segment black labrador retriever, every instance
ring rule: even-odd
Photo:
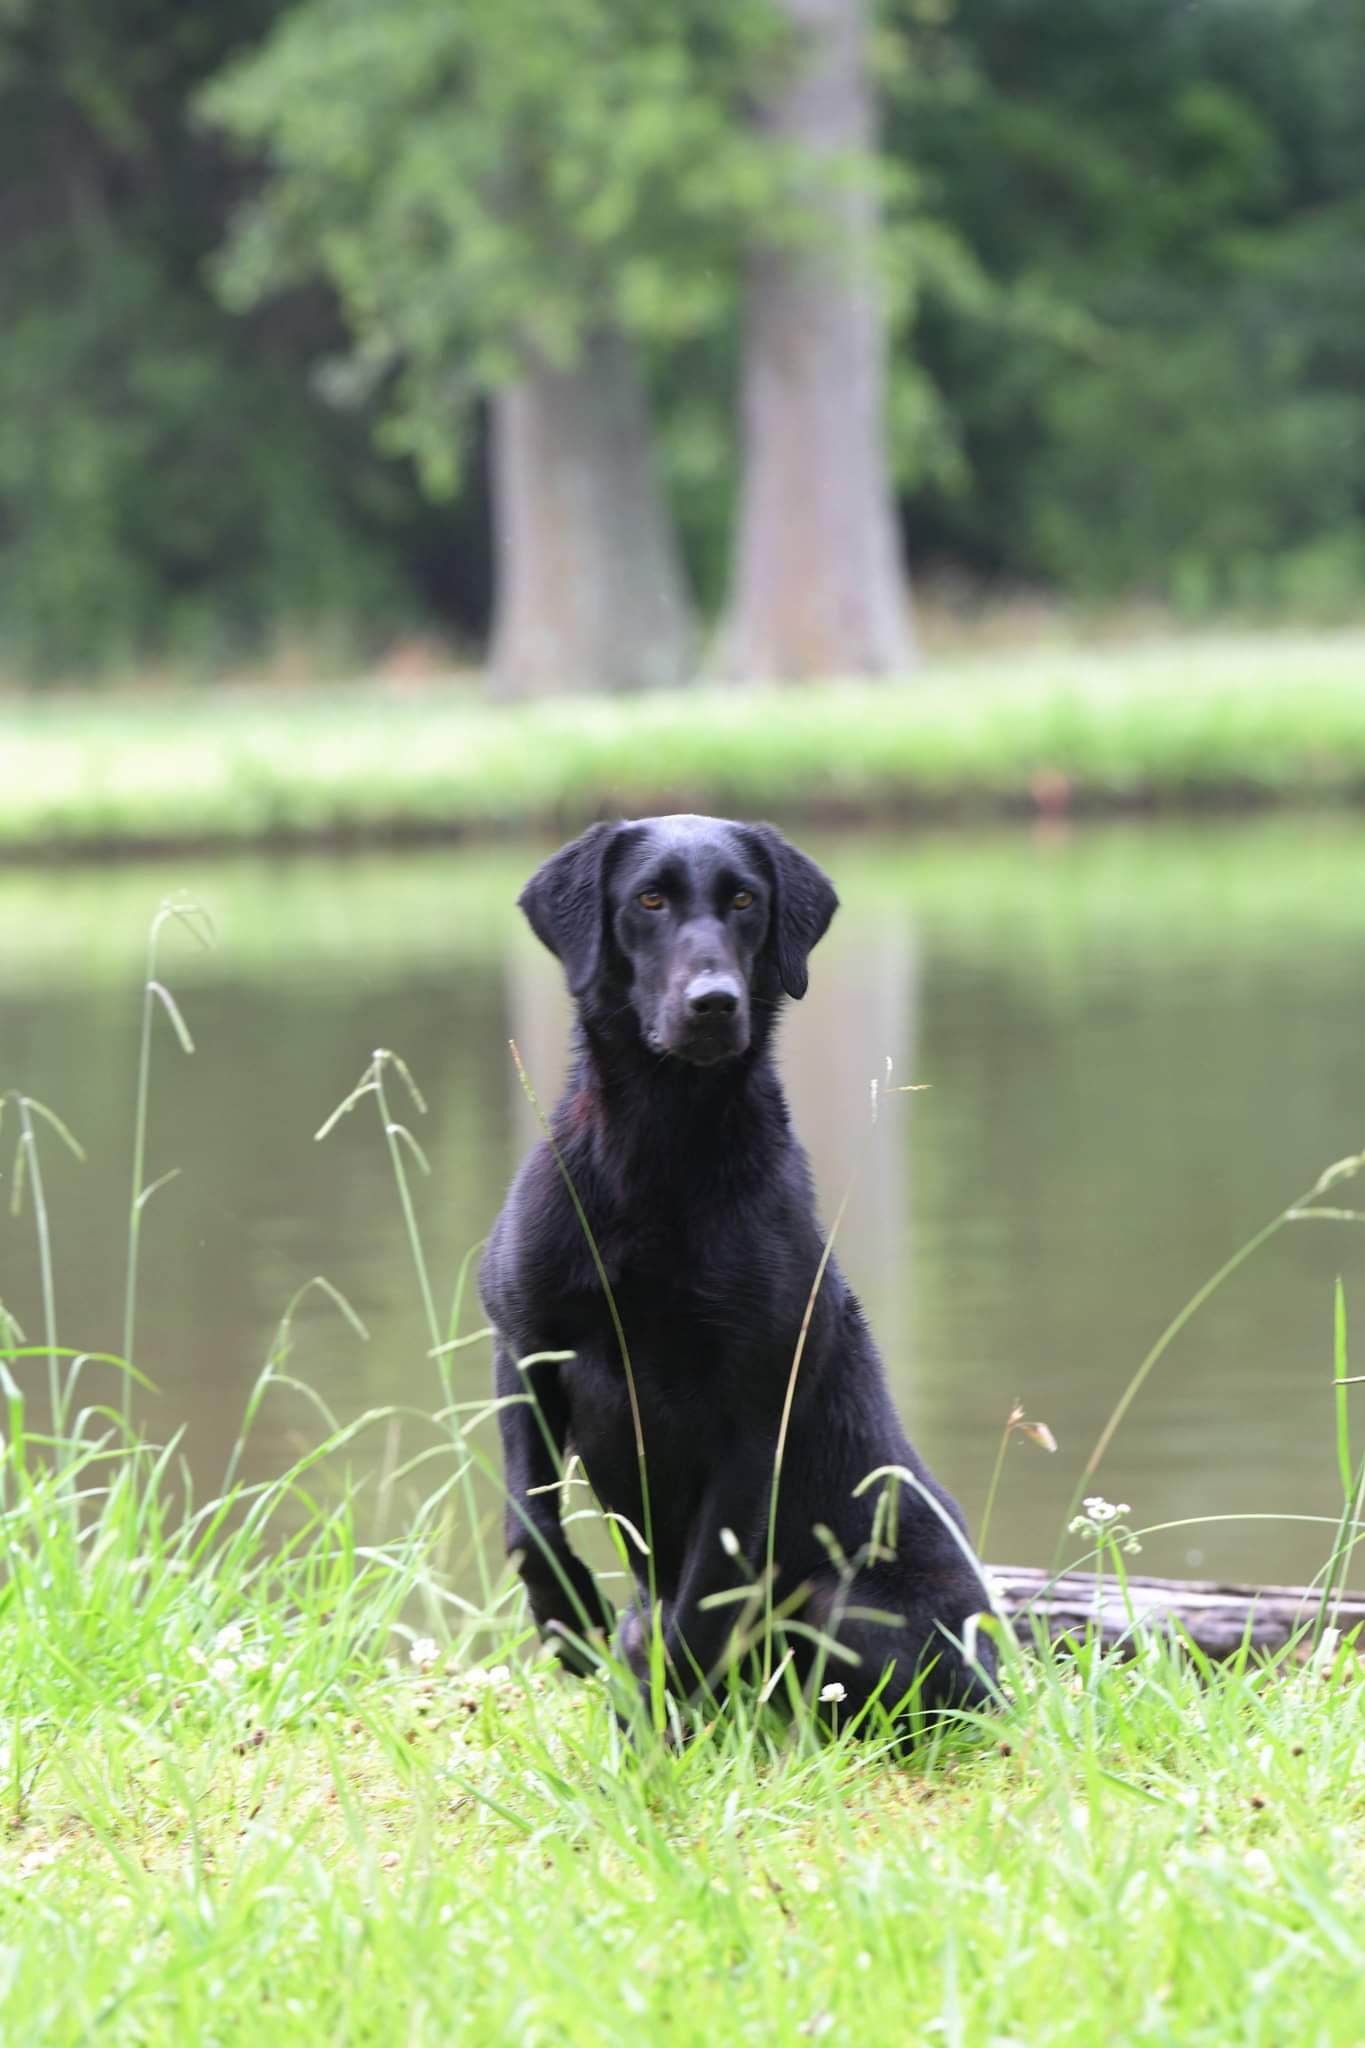
[[[593,827],[538,869],[519,899],[535,933],[561,961],[578,1009],[571,1074],[551,1121],[556,1148],[542,1142],[524,1162],[487,1244],[479,1284],[496,1336],[496,1376],[508,1491],[507,1532],[537,1623],[571,1664],[615,1616],[564,1532],[558,1483],[565,1451],[576,1451],[601,1504],[649,1535],[653,1566],[629,1545],[640,1591],[618,1646],[643,1678],[651,1575],[671,1686],[685,1694],[719,1687],[739,1609],[722,1596],[765,1572],[775,1451],[795,1354],[824,1248],[806,1155],[793,1134],[771,1047],[781,1001],[807,991],[807,959],[838,906],[830,880],[771,826],[676,816]],[[989,1607],[979,1576],[947,1525],[963,1518],[906,1441],[858,1303],[831,1258],[814,1301],[791,1406],[773,1536],[773,1607],[796,1620],[794,1669],[841,1682],[850,1713],[876,1693],[890,1707],[914,1690],[926,1709],[984,1701],[993,1664],[986,1638],[970,1663],[958,1649],[969,1617]],[[622,1339],[630,1354],[646,1463],[646,1506]],[[566,1171],[594,1237],[600,1270],[565,1182]],[[857,1488],[885,1466],[913,1475]],[[844,1657],[813,1646],[837,1639]]]

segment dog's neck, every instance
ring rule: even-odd
[[[771,1058],[770,1032],[740,1055],[703,1068],[651,1050],[631,1022],[619,1016],[606,1025],[582,1015],[575,1024],[570,1070],[554,1121],[558,1142],[588,1153],[601,1179],[638,1190],[647,1185],[675,1188],[730,1177],[747,1160],[772,1154],[746,1144],[746,1133],[757,1123],[784,1133],[790,1128],[784,1095]]]

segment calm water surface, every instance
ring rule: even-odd
[[[1058,1456],[1014,1444],[988,1549],[997,1560],[1047,1560],[1075,1477],[1124,1384],[1163,1325],[1225,1257],[1335,1159],[1365,1144],[1365,828],[1352,822],[1299,820],[1209,828],[1109,827],[1065,835],[810,842],[838,881],[845,907],[814,959],[811,993],[783,1024],[781,1060],[827,1216],[854,1178],[839,1254],[874,1323],[910,1433],[977,1520],[1004,1418],[1016,1397],[1055,1431]],[[182,1426],[201,1485],[213,1486],[287,1299],[314,1272],[343,1288],[371,1330],[365,1344],[320,1302],[301,1313],[291,1365],[344,1417],[385,1401],[435,1409],[439,1390],[373,1104],[365,1104],[320,1145],[312,1135],[382,1044],[403,1053],[427,1096],[420,1220],[444,1304],[464,1252],[484,1234],[533,1127],[506,1049],[515,1036],[543,1095],[555,1092],[567,1018],[554,965],[522,926],[513,897],[543,847],[509,851],[0,874],[0,1087],[19,1087],[59,1109],[88,1149],[86,1166],[47,1149],[61,1342],[117,1347],[145,929],[163,893],[187,886],[214,912],[220,945],[207,955],[171,932],[161,959],[197,1042],[186,1059],[163,1022],[157,1031],[148,1176],[183,1168],[146,1210],[138,1362],[159,1387],[145,1414],[157,1432]],[[1134,1406],[1097,1483],[1142,1525],[1205,1517],[1327,1515],[1335,1509],[1331,1384],[1332,1283],[1341,1273],[1365,1343],[1365,1236],[1348,1225],[1296,1225],[1280,1235],[1190,1324]],[[1215,1521],[1148,1539],[1146,1569],[1278,1579],[1311,1576],[1326,1533],[1302,1521]],[[34,1336],[41,1326],[30,1216],[0,1219],[0,1295]],[[249,1475],[276,1473],[318,1430],[304,1403],[282,1393],[264,1408],[250,1445]],[[929,1084],[870,1117],[870,1083],[892,1060],[896,1080]],[[483,1345],[460,1356],[460,1388],[481,1394],[489,1363]]]

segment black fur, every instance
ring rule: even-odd
[[[654,1569],[672,1681],[685,1693],[720,1674],[737,1609],[700,1603],[764,1567],[774,1452],[792,1361],[823,1247],[806,1157],[792,1131],[770,1044],[782,997],[805,994],[808,957],[838,905],[827,877],[771,827],[677,816],[592,829],[541,867],[520,898],[534,931],[561,960],[578,1005],[572,1068],[551,1127],[594,1234],[619,1311],[638,1390],[651,1500]],[[908,1467],[960,1526],[961,1515],[906,1442],[859,1306],[831,1258],[814,1305],[790,1421],[775,1530],[776,1604],[802,1589],[804,1620],[837,1637],[860,1661],[826,1665],[855,1710],[891,1671],[881,1697],[896,1702],[920,1674],[925,1705],[981,1701],[989,1689],[955,1649],[969,1616],[987,1608],[985,1588],[940,1518],[911,1486],[898,1488],[894,1556],[867,1556],[879,1487],[855,1496],[857,1484],[879,1466]],[[577,1451],[601,1503],[645,1527],[636,1445],[623,1362],[600,1277],[550,1146],[542,1142],[524,1162],[491,1235],[479,1277],[497,1340],[496,1385],[504,1397],[532,1390],[539,1406],[510,1400],[501,1413],[508,1494],[507,1530],[538,1625],[561,1643],[615,1620],[593,1577],[569,1546],[554,1485],[563,1452]],[[620,1635],[622,1649],[640,1669],[647,1567],[632,1549],[640,1596]],[[865,1559],[845,1600],[822,1524],[846,1559]],[[570,1362],[518,1363],[543,1352],[573,1352]],[[809,1637],[794,1635],[800,1669],[810,1664]],[[847,1613],[848,1606],[896,1616],[895,1623]],[[732,1531],[748,1571],[731,1555],[722,1531]]]

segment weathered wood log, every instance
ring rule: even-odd
[[[1259,1651],[1279,1651],[1296,1635],[1313,1628],[1323,1602],[1322,1589],[1288,1586],[1255,1586],[1128,1576],[1123,1587],[1114,1575],[1069,1572],[1052,1582],[1049,1573],[1036,1567],[989,1567],[1004,1608],[1023,1639],[1032,1639],[1033,1617],[1041,1617],[1053,1639],[1069,1632],[1082,1637],[1091,1628],[1107,1646],[1132,1634],[1135,1618],[1141,1626],[1161,1628],[1177,1622],[1199,1648],[1214,1659],[1230,1656],[1246,1642]],[[1346,1592],[1327,1600],[1327,1621],[1345,1634],[1365,1624],[1365,1593]]]

